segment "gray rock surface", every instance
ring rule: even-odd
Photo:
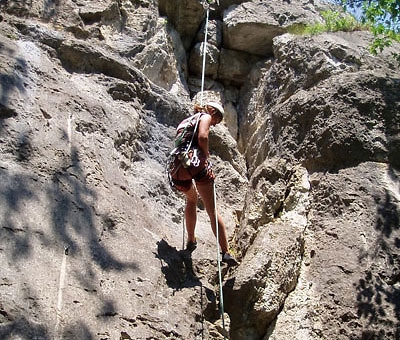
[[[334,338],[338,339],[369,338],[396,339],[398,335],[397,313],[399,288],[398,271],[399,188],[398,173],[385,163],[365,162],[356,166],[343,169],[335,173],[315,173],[310,176],[312,191],[308,226],[304,236],[305,245],[303,262],[295,291],[289,295],[281,312],[267,339],[305,339]]]
[[[200,26],[205,16],[204,8],[200,1],[194,0],[179,0],[177,1],[161,0],[159,2],[159,10],[161,15],[167,17],[172,24],[181,36],[185,49],[188,50],[192,44],[193,39],[197,35],[199,26]]]
[[[269,2],[261,1],[249,1],[236,6],[232,6],[225,10],[223,20],[223,34],[224,44],[227,49],[242,51],[251,54],[262,56],[268,56],[272,55],[272,39],[286,32],[292,26],[309,24],[321,21],[320,14],[316,11],[311,3],[307,1],[294,1],[296,2],[276,1]]]
[[[216,51],[204,82],[204,99],[220,100],[226,108],[225,122],[211,129],[210,146],[216,177],[218,209],[227,223],[232,251],[242,263],[234,270],[222,266],[225,319],[220,317],[216,245],[204,208],[199,204],[196,234],[199,245],[191,259],[182,253],[184,197],[170,190],[164,171],[177,123],[191,113],[193,102],[200,102],[200,50],[196,49],[204,39],[204,9],[200,1],[85,1],[41,2],[1,2],[0,30],[0,339],[207,339],[262,340],[311,339],[398,339],[400,335],[399,298],[400,280],[399,181],[400,71],[390,54],[400,48],[397,44],[375,57],[367,52],[371,36],[368,32],[330,33],[307,37],[285,34],[290,26],[321,20],[316,9],[326,6],[316,2],[247,1],[222,0],[210,6],[209,50]]]
[[[399,284],[396,278],[398,270],[399,182],[398,149],[397,144],[400,99],[398,69],[389,57],[391,50],[381,55],[387,62],[382,64],[365,52],[369,37],[367,33],[337,34],[309,37],[281,36],[274,39],[275,59],[272,65],[266,63],[256,88],[247,100],[247,112],[241,129],[249,175],[249,188],[236,240],[244,259],[262,253],[257,247],[259,237],[265,238],[265,234],[276,232],[276,225],[284,220],[286,200],[290,197],[301,197],[290,182],[293,175],[293,165],[303,164],[310,186],[308,199],[293,203],[299,208],[306,202],[303,211],[304,219],[296,239],[304,243],[304,250],[299,245],[296,257],[284,256],[297,281],[294,290],[281,278],[281,285],[273,297],[265,298],[274,285],[273,277],[280,276],[279,265],[272,273],[266,270],[260,281],[257,275],[253,276],[255,292],[249,291],[241,276],[242,265],[236,273],[240,279],[227,289],[227,294],[240,295],[240,301],[249,301],[240,312],[237,304],[231,322],[240,328],[233,332],[232,339],[314,339],[333,338],[337,339],[374,338],[396,339],[398,335],[398,323],[396,313]],[[265,249],[266,255],[257,258],[258,268],[273,268],[281,260],[270,256],[269,249]],[[279,252],[281,245],[286,245],[287,237],[296,237],[295,228],[279,237],[273,249]],[[257,310],[259,318],[276,317],[265,334],[254,314]],[[279,302],[280,292],[287,296],[284,303]],[[287,227],[291,224],[285,221],[283,226]],[[284,233],[285,227],[278,228]]]

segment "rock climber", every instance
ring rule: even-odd
[[[200,195],[210,219],[211,225],[214,235],[216,235],[216,224],[214,200],[214,180],[215,178],[209,158],[209,135],[210,127],[218,124],[223,120],[224,109],[219,103],[213,102],[209,102],[203,107],[195,105],[195,114],[183,120],[178,126],[176,131],[175,148],[171,154],[173,156],[169,169],[169,173],[171,184],[177,190],[185,194],[186,198],[185,215],[188,238],[186,245],[186,251],[193,252],[197,246],[197,242],[195,236],[195,229],[197,217],[197,207],[198,195]],[[221,217],[218,213],[218,229],[219,243],[222,254],[222,262],[226,262],[228,266],[235,266],[239,264],[235,259],[228,251],[228,245],[226,227]]]

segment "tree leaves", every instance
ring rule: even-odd
[[[400,0],[334,0],[335,3],[342,5],[344,9],[348,11],[361,10],[361,15],[360,20],[364,23],[370,26],[375,38],[371,45],[370,50],[375,55],[383,51],[387,47],[391,46],[394,41],[400,41]],[[393,53],[394,58],[400,63],[400,53]]]

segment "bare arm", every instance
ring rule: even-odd
[[[208,158],[209,156],[209,145],[208,141],[209,135],[209,131],[211,124],[211,117],[208,113],[207,115],[203,115],[200,119],[199,125],[198,128],[198,144],[200,149],[204,155]]]

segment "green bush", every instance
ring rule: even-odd
[[[349,32],[363,30],[367,30],[373,33],[375,38],[370,47],[370,52],[375,55],[381,52],[387,47],[391,46],[393,42],[400,42],[400,15],[398,0],[381,0],[377,2],[375,1],[364,2],[362,22],[357,20],[354,16],[347,12],[344,6],[345,11],[335,10],[327,10],[320,13],[325,22],[308,25],[292,27],[289,32],[295,34],[309,34],[313,35],[325,32],[335,32],[340,31]],[[347,3],[351,4],[357,0],[337,0],[336,2],[345,4]],[[394,58],[400,63],[400,53],[392,53]]]
[[[300,34],[318,34],[324,32],[332,32],[343,31],[348,32],[360,30],[367,30],[368,26],[361,23],[355,19],[352,15],[348,13],[330,10],[322,11],[321,15],[324,19],[324,23],[317,23],[310,25],[304,26],[302,30],[291,31],[291,33]]]
[[[363,29],[362,24],[357,21],[351,14],[347,13],[341,13],[337,11],[325,11],[321,13],[321,14],[325,21],[326,29],[331,32],[341,31],[345,31],[349,32]]]

